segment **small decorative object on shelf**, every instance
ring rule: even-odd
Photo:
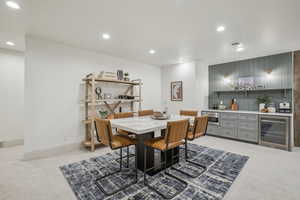
[[[100,117],[103,119],[106,119],[108,115],[108,111],[99,110]]]
[[[124,77],[123,70],[117,70],[117,74],[118,80],[123,80]]]
[[[248,77],[240,77],[239,80],[239,89],[242,90],[253,90],[254,88],[254,78],[250,76]]]
[[[100,87],[97,87],[95,90],[96,95],[97,93],[97,98],[99,101],[102,97],[101,98],[102,92],[102,91]]]
[[[129,77],[129,73],[127,72],[125,72],[124,75],[124,81],[130,81]]]
[[[104,93],[104,99],[112,99],[112,94],[110,93]]]
[[[128,99],[133,100],[134,98],[134,96],[128,95],[119,95],[118,98],[121,99]]]
[[[98,76],[98,78],[102,79],[117,80],[118,80],[117,73],[113,72],[108,72],[102,71]]]

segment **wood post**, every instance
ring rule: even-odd
[[[300,118],[300,51],[296,51],[298,52],[294,52],[294,140],[295,146],[300,146],[300,122],[299,124]]]

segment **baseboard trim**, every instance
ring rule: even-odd
[[[63,154],[77,150],[78,150],[83,147],[82,146],[81,143],[72,143],[74,144],[70,144],[64,145],[49,149],[41,150],[30,152],[24,153],[24,155],[23,160],[25,161],[39,159],[47,158]]]
[[[13,140],[0,142],[0,148],[14,147],[15,146],[24,145],[24,139],[17,139]]]

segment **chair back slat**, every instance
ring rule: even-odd
[[[167,129],[166,133],[165,138],[166,143],[169,144],[167,143],[179,142],[186,138],[188,130],[189,125],[189,121],[187,120],[178,120],[180,121],[168,122],[167,125]]]
[[[193,132],[194,138],[196,134],[198,138],[199,137],[202,136],[206,134],[206,131],[208,123],[208,116],[202,116],[198,117],[195,117],[194,124]]]
[[[154,111],[152,110],[141,110],[139,111],[138,112],[138,116],[149,116],[154,114]]]
[[[190,116],[197,117],[198,115],[198,111],[188,110],[180,110],[180,115],[186,116]]]
[[[106,145],[111,146],[112,132],[110,121],[105,119],[96,118],[95,121],[96,130],[97,136],[98,141],[102,141],[100,142]]]
[[[114,119],[125,118],[129,118],[134,116],[133,113],[134,112],[123,112],[121,113],[115,113],[114,115]]]

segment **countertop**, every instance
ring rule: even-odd
[[[279,112],[273,113],[266,113],[255,111],[249,111],[239,110],[235,111],[229,110],[219,110],[209,109],[205,109],[201,111],[217,112],[225,112],[230,113],[247,114],[252,114],[265,115],[282,116],[289,117],[293,117],[293,113],[277,113]]]

